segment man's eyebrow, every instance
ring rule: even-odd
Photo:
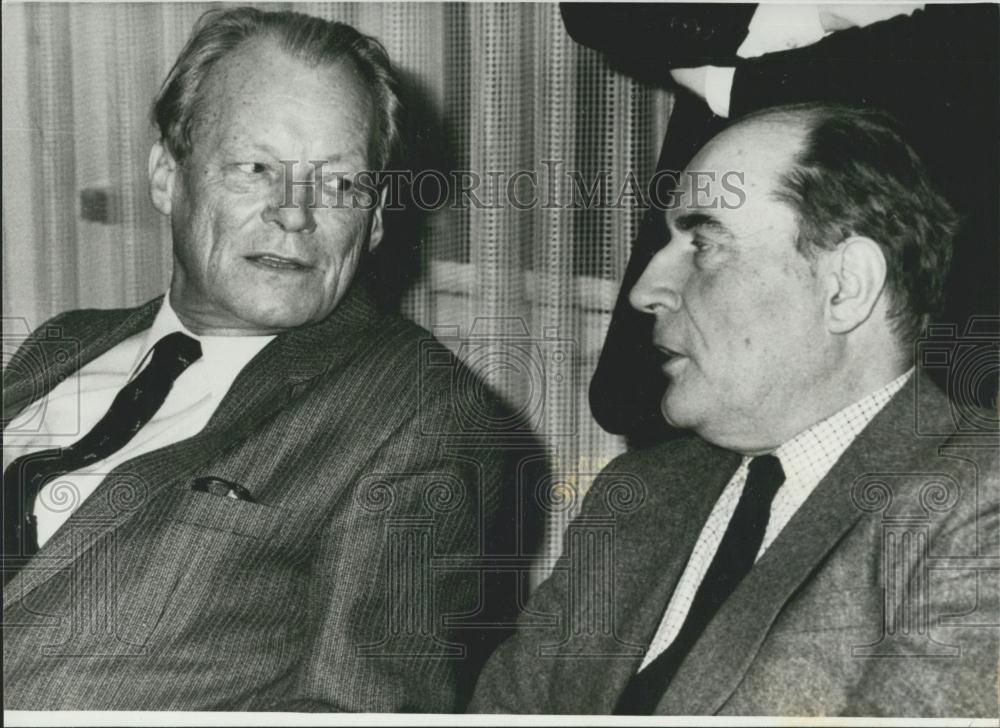
[[[319,155],[316,159],[300,160],[296,159],[287,161],[296,163],[305,162],[303,163],[321,162],[325,165],[331,165],[339,163],[345,160],[354,161],[356,155],[353,151],[346,154],[338,152],[334,152],[328,155]],[[265,142],[258,142],[253,144],[253,150],[265,153],[275,158],[280,158],[278,150]]]
[[[344,160],[346,155],[340,153],[334,153],[327,155],[321,155],[314,161],[322,161],[326,163],[333,164],[337,163]],[[346,157],[349,158],[354,155],[347,154]]]
[[[356,151],[352,150],[345,153],[335,152],[328,155],[320,155],[316,158],[308,161],[318,162],[322,162],[324,166],[324,172],[341,172],[348,173],[355,170],[360,170],[366,168],[366,156],[360,151]]]
[[[714,216],[704,213],[689,213],[677,217],[672,224],[679,231],[688,231],[696,229],[704,229],[724,235],[728,237],[732,237],[732,233],[729,228]]]
[[[251,147],[252,151],[257,152],[262,152],[270,156],[274,157],[278,156],[275,149],[266,143],[254,142]]]

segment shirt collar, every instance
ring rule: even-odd
[[[199,341],[202,348],[202,357],[189,368],[197,373],[215,395],[226,392],[241,370],[273,339],[276,335],[241,336],[198,336],[183,325],[170,303],[169,291],[163,298],[162,304],[140,347],[132,373],[132,378],[143,368],[153,347],[164,337],[175,332],[181,332]]]
[[[850,444],[909,379],[914,370],[910,369],[879,389],[805,430],[779,447],[773,454],[778,457],[786,476],[786,481],[815,485],[826,475]]]

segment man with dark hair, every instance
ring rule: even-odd
[[[997,714],[999,491],[996,431],[968,427],[973,410],[957,413],[923,372],[913,372],[914,331],[940,300],[956,218],[947,203],[934,191],[918,158],[883,115],[834,106],[778,107],[743,119],[713,138],[692,160],[665,217],[671,240],[654,255],[629,295],[633,306],[654,316],[653,340],[668,384],[660,406],[665,420],[697,435],[624,455],[600,474],[567,536],[567,550],[577,531],[606,546],[562,563],[527,605],[532,621],[496,651],[479,679],[471,710],[486,712],[993,717]],[[743,204],[726,204],[725,175],[736,171],[743,182]]]
[[[601,52],[609,64],[643,81],[672,89],[673,104],[657,167],[660,172],[683,169],[697,150],[731,120],[763,108],[805,101],[883,109],[897,118],[946,199],[961,215],[947,287],[946,307],[939,318],[965,333],[971,320],[994,315],[998,309],[997,271],[1000,230],[1000,166],[1000,135],[1000,8],[994,3],[761,3],[587,2],[561,4],[567,32],[579,43]],[[656,406],[665,388],[650,339],[653,318],[629,306],[628,293],[666,237],[662,214],[650,209],[637,231],[590,390],[591,412],[605,430],[626,436],[631,447],[643,447],[682,435],[663,421]],[[994,403],[997,395],[997,366],[985,361],[972,393],[981,406]]]
[[[951,206],[932,186],[921,161],[906,142],[896,120],[879,110],[799,103],[780,110],[767,109],[747,115],[742,121],[778,121],[786,117],[793,124],[804,120],[808,132],[789,170],[781,176],[775,195],[795,210],[799,227],[795,248],[812,261],[821,251],[835,249],[840,242],[859,233],[879,242],[887,262],[886,289],[890,302],[888,316],[903,346],[908,348],[922,335],[928,323],[944,309],[945,285],[959,221]]]
[[[149,156],[152,205],[170,220],[175,265],[168,293],[133,310],[67,312],[46,323],[18,351],[4,375],[4,705],[6,709],[451,711],[462,708],[498,624],[483,580],[475,570],[430,569],[430,557],[477,557],[506,543],[495,528],[516,528],[499,509],[517,485],[504,475],[495,432],[464,430],[453,402],[476,400],[501,420],[490,400],[427,333],[399,317],[378,312],[358,272],[384,232],[379,196],[352,205],[361,174],[384,167],[397,137],[392,71],[381,45],[348,26],[294,13],[241,8],[210,12],[200,20],[155,103],[160,135]],[[41,412],[43,421],[28,437],[23,422]],[[46,342],[53,332],[68,348],[54,353]],[[493,620],[488,631],[475,629],[476,618]]]

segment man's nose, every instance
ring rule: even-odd
[[[672,256],[670,252],[671,246],[667,245],[655,254],[630,292],[629,297],[630,304],[636,309],[645,313],[656,314],[662,310],[675,311],[681,307],[682,301],[680,292],[681,282],[676,261],[671,260]]]
[[[267,205],[262,213],[262,217],[265,222],[272,222],[276,224],[286,232],[293,232],[312,233],[316,228],[315,210],[319,196],[316,184],[312,178],[305,180],[296,180],[286,187],[280,199],[274,199]]]

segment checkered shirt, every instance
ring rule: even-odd
[[[906,382],[913,373],[911,369],[880,389],[805,430],[772,453],[779,458],[785,474],[785,481],[779,489],[772,503],[769,520],[757,559],[764,553],[813,490],[860,432]],[[723,538],[726,528],[734,512],[746,481],[750,457],[745,457],[724,489],[701,531],[684,571],[672,596],[660,625],[650,645],[640,670],[647,666],[675,640],[682,626],[695,595]]]

